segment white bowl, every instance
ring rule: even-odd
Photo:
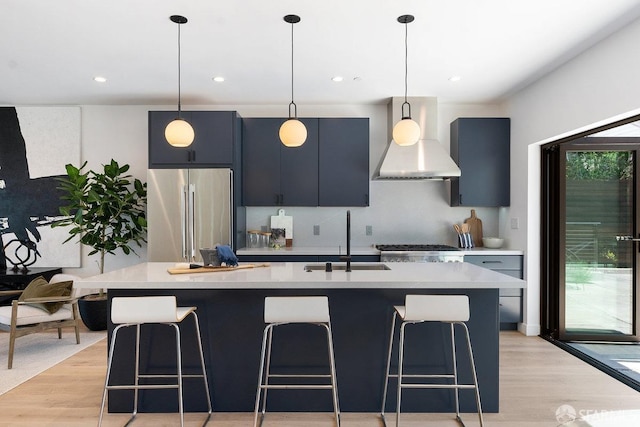
[[[484,247],[492,249],[496,249],[502,247],[504,240],[505,239],[493,237],[483,237],[482,239]]]

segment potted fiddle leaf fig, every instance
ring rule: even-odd
[[[131,166],[125,164],[120,166],[113,158],[110,163],[103,166],[103,171],[84,170],[87,161],[79,168],[70,164],[66,164],[66,176],[59,178],[60,184],[58,188],[65,193],[61,198],[64,204],[58,209],[64,218],[52,223],[52,227],[69,226],[69,236],[64,243],[76,238],[81,243],[91,248],[89,255],[99,254],[98,267],[101,275],[104,271],[106,253],[113,254],[119,249],[126,254],[135,253],[132,244],[139,246],[146,241],[147,222],[146,218],[147,184],[126,174]],[[90,330],[104,330],[107,326],[107,301],[105,291],[101,288],[99,293],[83,297],[79,302],[79,310],[84,323]]]

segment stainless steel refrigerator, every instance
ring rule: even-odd
[[[148,174],[148,204],[147,209],[148,231],[148,261],[181,262],[196,262],[203,261],[198,249],[211,248],[218,244],[232,245],[233,213],[233,171],[229,169],[149,169]]]

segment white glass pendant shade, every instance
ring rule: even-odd
[[[414,121],[410,118],[404,118],[394,125],[392,134],[394,142],[401,146],[409,146],[415,144],[419,140],[421,131],[419,125]]]
[[[177,118],[168,124],[165,130],[165,138],[169,144],[175,147],[187,147],[193,142],[195,135],[193,127],[186,121],[180,118]]]
[[[289,119],[282,124],[279,130],[279,136],[282,144],[288,147],[298,147],[302,145],[306,140],[307,136],[307,130],[304,124],[300,121],[293,118]]]

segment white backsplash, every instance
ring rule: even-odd
[[[461,223],[470,216],[470,207],[449,207],[449,183],[440,181],[370,181],[370,207],[337,208],[333,207],[284,207],[286,214],[293,216],[294,239],[293,246],[346,247],[346,211],[351,210],[352,238],[352,246],[368,246],[378,243],[432,243],[457,245],[456,234],[452,227],[453,223]],[[278,207],[247,207],[247,229],[268,229],[271,215],[277,215]],[[484,236],[498,236],[499,208],[475,208],[478,218],[482,220]],[[313,225],[320,225],[320,235],[313,235]],[[372,226],[372,236],[366,236],[366,226]]]

